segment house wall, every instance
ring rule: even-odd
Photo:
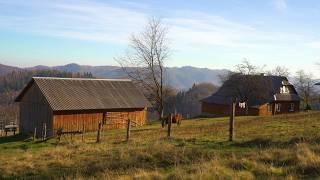
[[[269,116],[273,115],[274,108],[274,104],[272,102],[271,104],[267,103],[265,104],[260,106],[259,109],[259,116]]]
[[[93,110],[90,112],[83,111],[63,112],[54,112],[53,123],[53,131],[56,132],[59,128],[63,128],[63,132],[80,132],[84,131],[85,132],[96,131],[98,128],[98,124],[103,121],[103,111],[98,111]],[[135,109],[124,111],[110,112],[106,112],[105,120],[105,124],[103,126],[104,129],[118,128],[122,128],[126,127],[128,118],[129,118],[133,121],[132,126],[140,126],[146,124],[146,118],[147,112],[146,107],[145,109],[133,110]]]
[[[33,84],[28,90],[25,94],[21,100],[20,105],[20,118],[19,131],[23,134],[33,134],[35,130],[36,132],[37,137],[39,137],[43,135],[45,129],[48,136],[52,135],[52,126],[53,128],[52,121],[53,113],[45,98],[36,84]]]
[[[282,114],[295,113],[300,111],[300,102],[275,102],[277,103],[273,103],[273,113],[276,114]],[[276,111],[276,107],[275,104],[281,104],[281,109],[280,109],[281,111],[280,112]],[[291,103],[293,103],[295,108],[294,107],[294,111],[290,111],[289,108],[290,110]]]
[[[201,106],[202,112],[202,114],[207,115],[213,116],[217,117],[228,116],[230,115],[231,107],[231,105],[226,105],[214,104],[202,102],[202,108]],[[236,116],[242,116],[246,115],[255,116],[259,114],[259,109],[257,108],[249,108],[248,113],[247,115],[246,110],[246,109],[239,108],[238,104],[236,107]]]
[[[263,105],[256,109],[254,108],[249,108],[249,111],[247,115],[245,109],[242,109],[237,106],[236,107],[236,116],[250,115],[251,116],[268,116],[276,114],[285,114],[299,112],[300,108],[300,103],[298,102],[278,102],[274,103],[267,103]],[[218,116],[216,117],[225,116],[229,116],[230,114],[230,106],[226,105],[214,104],[206,103],[202,102],[202,113],[205,115]],[[276,108],[275,104],[281,104],[281,108],[279,113],[276,109]],[[289,109],[291,105],[291,103],[294,103],[295,109],[294,107],[294,111],[290,111]],[[267,107],[270,106],[270,108]]]

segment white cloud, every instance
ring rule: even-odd
[[[307,46],[315,49],[320,49],[320,41],[315,41],[317,42],[312,42],[307,44]]]
[[[274,1],[274,5],[277,10],[281,11],[285,11],[287,8],[287,4],[286,0],[272,0]]]
[[[26,1],[18,0],[13,1],[0,1],[0,4],[3,9],[14,9],[12,14],[0,12],[0,28],[4,28],[23,32],[43,35],[92,41],[122,44],[127,44],[128,38],[132,32],[139,32],[144,26],[147,20],[150,16],[147,12],[147,6],[143,4],[141,6],[138,4],[123,3],[117,6],[113,4],[82,0],[75,1],[71,0],[67,1],[59,0],[54,1],[46,0],[41,1],[33,0]],[[299,36],[294,34],[277,32],[266,32],[251,25],[230,20],[223,17],[192,11],[175,11],[172,16],[164,18],[165,23],[169,24],[169,34],[175,49],[195,48],[202,47],[210,48],[214,46],[245,48],[270,45],[279,45],[283,42],[299,40]],[[284,0],[278,0],[279,7],[286,6]],[[22,10],[16,13],[19,8]]]
[[[27,2],[17,0],[15,1],[0,2],[3,7],[12,8],[25,9],[28,11],[17,14],[2,14],[0,11],[0,28],[6,28],[13,30],[43,35],[93,41],[126,44],[129,36],[133,32],[139,32],[143,27],[149,17],[145,10],[147,6],[143,5],[142,9],[136,9],[140,5],[135,3],[132,8],[130,3],[125,6],[120,7],[109,4],[83,0],[74,2],[70,1],[53,1],[45,0],[40,3],[35,0],[31,0]],[[190,12],[178,11],[177,17],[167,18],[163,19],[170,25],[170,35],[172,40],[178,45],[200,45],[243,46],[244,42],[238,42],[245,34],[254,32],[254,28],[234,22],[230,21],[218,16],[213,16],[197,12]]]
[[[300,41],[304,38],[299,35],[286,32],[281,32],[265,31],[255,27],[255,26],[245,24],[229,20],[219,16],[214,16],[201,13],[183,11],[175,14],[175,17],[166,19],[164,20],[170,27],[170,36],[174,41],[177,49],[193,48],[210,47],[217,46],[239,48],[250,48],[270,46],[280,46],[285,43],[296,41]]]
[[[0,28],[5,28],[13,30],[51,36],[57,36],[67,38],[71,38],[103,42],[120,43],[126,42],[131,32],[141,29],[141,24],[144,24],[148,16],[144,13],[136,11],[126,7],[117,7],[104,3],[81,1],[77,1],[73,3],[70,1],[46,1],[39,4],[38,1],[31,0],[27,2],[15,3],[3,3],[2,5],[11,8],[20,8],[27,9],[27,12],[13,15],[3,14],[0,13]]]

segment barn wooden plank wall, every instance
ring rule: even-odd
[[[40,90],[34,83],[27,92],[21,101],[20,106],[20,131],[25,134],[33,134],[36,128],[36,135],[37,137],[41,137],[44,132],[44,126],[46,126],[46,134],[51,134],[52,128],[52,116],[53,116],[51,108],[48,105],[44,96],[40,93]]]
[[[79,114],[79,113],[70,114],[54,115],[53,122],[53,128],[55,133],[59,128],[63,128],[63,132],[81,132],[84,130],[85,132],[96,131],[98,127],[98,123],[103,120],[103,113],[99,112],[100,113],[83,113]],[[106,112],[106,123],[103,127],[104,129],[121,128],[125,128],[127,123],[128,117],[133,121],[138,124],[133,123],[133,126],[140,126],[146,124],[146,109],[140,111],[126,112]]]

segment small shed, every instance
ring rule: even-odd
[[[64,132],[80,132],[97,131],[99,122],[102,122],[104,128],[123,128],[129,118],[133,121],[135,125],[141,125],[146,124],[147,108],[151,105],[139,89],[135,87],[131,80],[123,79],[94,79],[72,78],[32,77],[32,79],[17,97],[15,101],[20,103],[20,118],[19,129],[22,134],[27,134],[36,132],[36,136],[41,136],[45,128],[47,136],[51,136],[55,134],[58,129],[62,128]]]

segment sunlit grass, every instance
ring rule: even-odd
[[[236,117],[235,142],[228,142],[228,118],[204,119],[185,120],[180,127],[173,125],[172,138],[168,139],[166,129],[162,129],[159,123],[154,123],[132,130],[130,142],[125,142],[126,133],[125,129],[115,130],[104,130],[102,134],[102,143],[95,144],[96,132],[85,134],[83,143],[80,134],[71,140],[70,136],[64,136],[57,146],[57,139],[51,139],[45,142],[34,141],[17,136],[4,138],[0,138],[0,178],[37,178],[41,179],[51,177],[73,179],[84,179],[91,178],[112,179],[116,178],[125,179],[206,179],[218,178],[229,179],[282,178],[292,179],[320,177],[320,113],[313,112],[271,117]]]

